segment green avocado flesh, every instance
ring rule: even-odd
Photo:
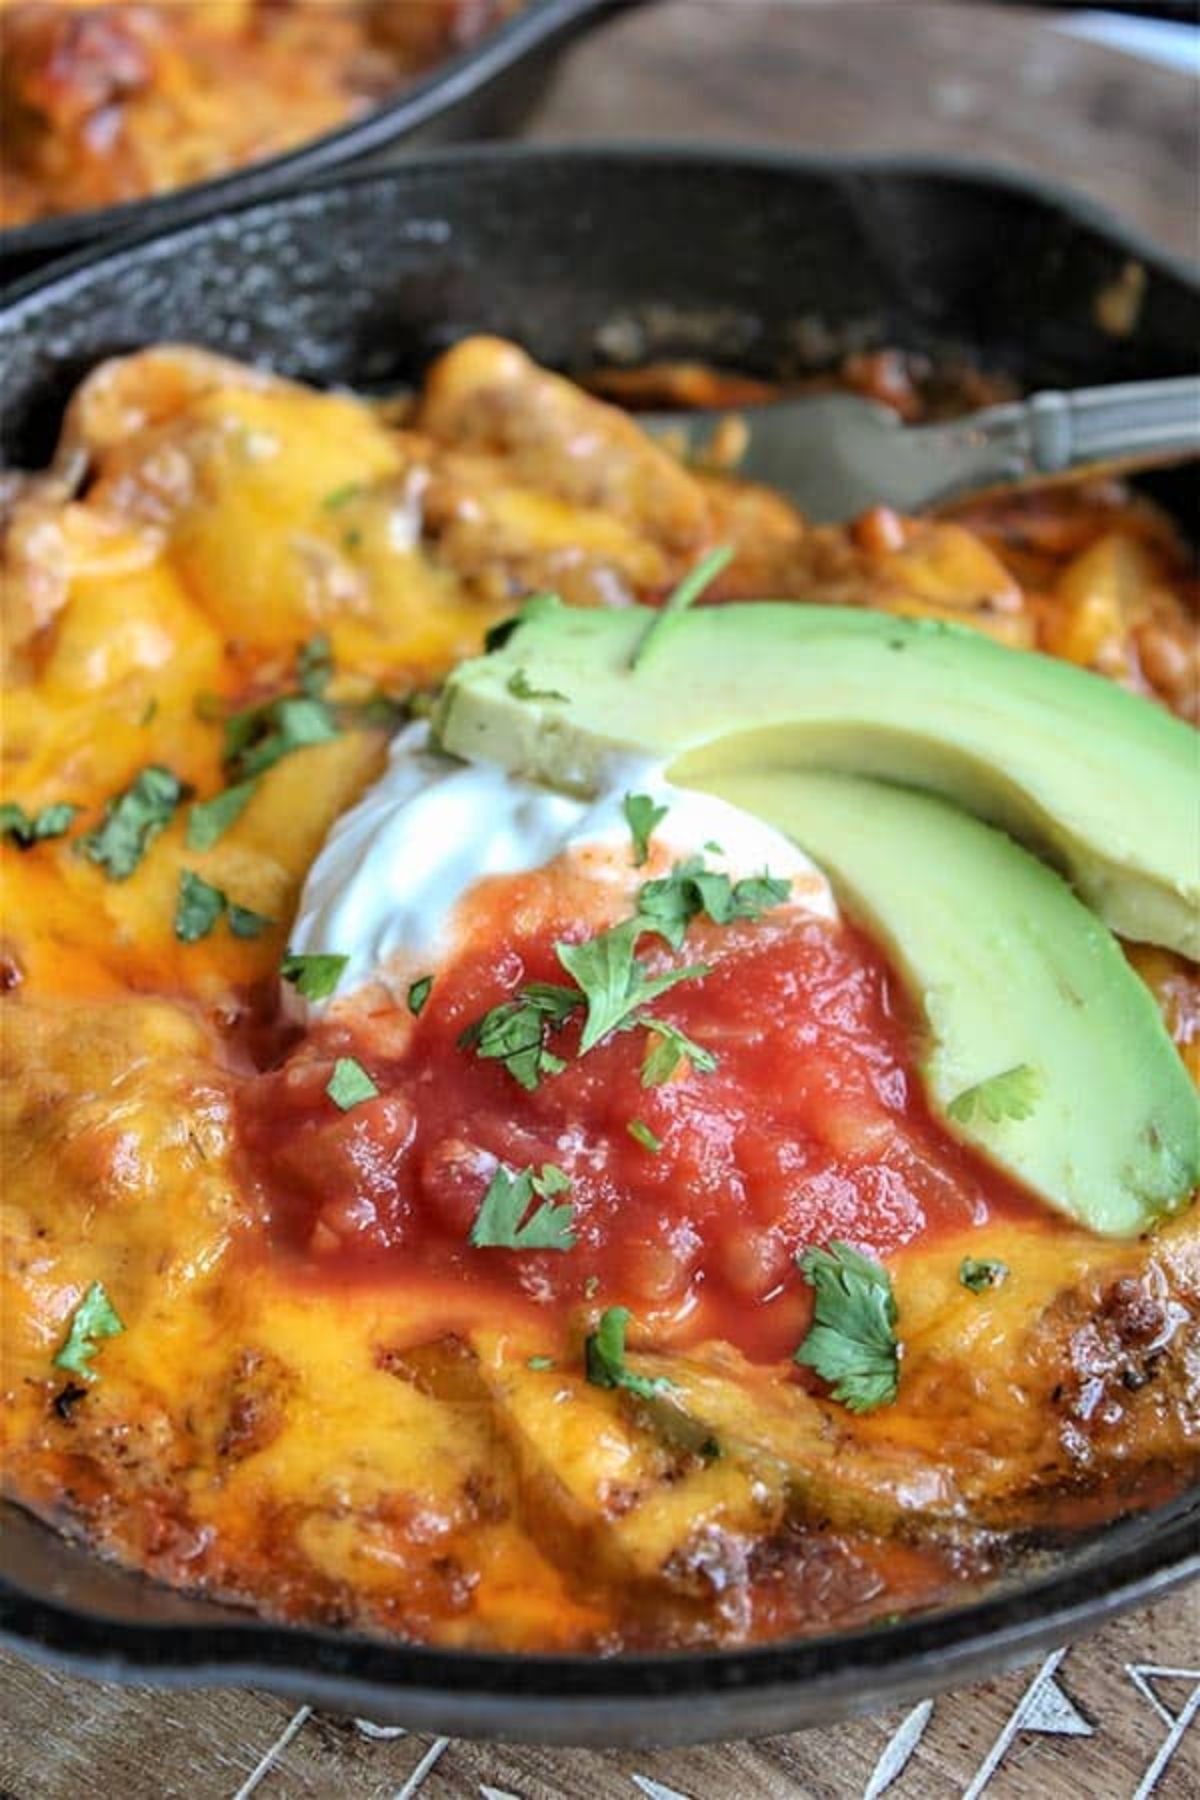
[[[950,1129],[1061,1212],[1100,1234],[1132,1235],[1186,1199],[1200,1174],[1200,1101],[1148,991],[1130,968],[1113,937],[1058,876],[999,832],[935,797],[870,780],[771,768],[707,777],[697,785],[766,821],[799,843],[828,873],[844,909],[878,941],[920,1007],[919,1064],[929,1099]],[[992,1119],[980,1103],[955,1120],[955,1101],[986,1083],[979,1100],[1006,1090],[992,1079],[1015,1069],[1026,1104]]]
[[[855,609],[768,602],[702,608],[664,618],[648,608],[579,610],[542,599],[528,609],[499,650],[460,666],[448,680],[433,725],[446,749],[577,791],[590,792],[613,752],[637,750],[674,760],[671,777],[688,786],[742,770],[774,766],[873,776],[940,794],[1006,830],[1053,863],[1113,931],[1200,958],[1200,736],[1180,720],[1099,676],[1039,654],[1008,649],[971,630]]]

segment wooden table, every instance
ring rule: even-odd
[[[989,1799],[1198,1800],[1200,1782],[1200,1591],[1191,1590],[1002,1678],[908,1710],[763,1743],[644,1753],[545,1751],[414,1738],[250,1692],[164,1693],[89,1684],[0,1656],[0,1800],[245,1800],[410,1800],[504,1799],[675,1800],[836,1800],[988,1795]],[[1062,35],[1032,10],[848,0],[829,6],[755,0],[668,0],[667,5],[619,16],[573,49],[529,130],[540,138],[679,135],[810,147],[968,154],[1049,174],[1087,191],[1178,252],[1195,253],[1197,114],[1190,79]]]

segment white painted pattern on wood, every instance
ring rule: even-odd
[[[1145,1697],[1168,1726],[1168,1732],[1137,1788],[1132,1800],[1148,1800],[1161,1779],[1187,1731],[1200,1713],[1200,1670],[1145,1664],[1125,1664],[1126,1673],[1133,1684]],[[1157,1679],[1186,1680],[1195,1684],[1177,1715],[1171,1712],[1154,1690],[1152,1682]]]
[[[903,1772],[922,1737],[933,1711],[933,1701],[928,1699],[918,1703],[906,1716],[888,1741],[873,1771],[864,1793],[863,1800],[878,1800]]]
[[[268,1749],[234,1796],[234,1800],[248,1800],[290,1743],[296,1736],[310,1717],[313,1709],[307,1704],[298,1709],[280,1735]]]
[[[963,1800],[978,1800],[1002,1762],[1014,1738],[1023,1731],[1060,1735],[1091,1736],[1095,1729],[1055,1681],[1055,1673],[1067,1653],[1066,1648],[1060,1648],[1046,1657],[1018,1702],[963,1796]]]
[[[393,1800],[412,1800],[412,1796],[416,1795],[428,1776],[452,1741],[446,1737],[439,1737],[433,1742],[404,1784],[393,1796]]]

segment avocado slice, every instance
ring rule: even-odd
[[[929,1099],[950,1130],[1066,1215],[1100,1234],[1132,1235],[1185,1202],[1200,1175],[1200,1101],[1149,992],[1128,965],[1114,938],[1056,874],[1006,837],[939,798],[867,779],[773,768],[706,777],[698,786],[768,821],[800,844],[828,873],[845,908],[879,943],[920,1007],[918,1061]]]
[[[435,715],[434,730],[448,750],[581,791],[592,791],[612,753],[635,749],[675,759],[672,777],[699,786],[709,776],[774,765],[869,775],[936,792],[1010,832],[1060,869],[1086,902],[1119,934],[1200,956],[1200,736],[1157,706],[1077,667],[1031,652],[1009,649],[970,629],[856,609],[776,602],[702,608],[665,617],[647,608],[579,610],[542,597],[527,608],[500,647],[452,673]]]

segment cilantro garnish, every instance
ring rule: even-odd
[[[623,803],[623,812],[630,829],[634,844],[633,861],[635,867],[642,867],[647,860],[649,852],[649,839],[657,826],[667,814],[668,806],[656,804],[649,795],[626,793]]]
[[[703,977],[709,972],[706,965],[696,964],[652,976],[633,953],[637,938],[647,927],[641,918],[634,918],[578,944],[561,942],[554,945],[557,958],[579,986],[587,1003],[587,1015],[579,1048],[581,1056],[640,1007],[682,981]]]
[[[652,1154],[658,1155],[662,1148],[662,1141],[645,1122],[637,1117],[628,1122],[626,1128],[629,1136]]]
[[[576,1237],[571,1228],[573,1209],[570,1203],[554,1204],[552,1196],[569,1191],[569,1178],[554,1164],[544,1164],[540,1172],[530,1168],[515,1173],[501,1165],[492,1177],[469,1235],[469,1243],[478,1248],[568,1251],[576,1244]],[[539,1203],[534,1210],[529,1210],[536,1196]]]
[[[332,953],[295,954],[289,950],[285,955],[280,966],[281,978],[294,986],[302,997],[313,1002],[324,1000],[333,994],[349,960],[348,955]]]
[[[664,1378],[646,1378],[630,1370],[626,1364],[625,1337],[631,1314],[624,1306],[606,1308],[599,1321],[596,1330],[585,1339],[585,1366],[587,1381],[601,1388],[621,1388],[643,1399],[650,1399],[670,1388],[672,1384]]]
[[[669,877],[641,886],[636,916],[578,943],[558,941],[554,953],[577,987],[535,982],[491,1010],[460,1034],[459,1045],[502,1063],[526,1091],[534,1091],[543,1077],[561,1072],[565,1064],[546,1047],[547,1032],[561,1028],[581,1004],[587,1007],[578,1053],[584,1055],[611,1032],[643,1024],[660,1035],[662,1043],[648,1054],[643,1069],[643,1085],[651,1087],[667,1080],[685,1055],[700,1072],[712,1072],[717,1060],[675,1027],[641,1014],[639,1009],[682,981],[701,978],[709,973],[707,965],[695,964],[653,975],[635,953],[639,936],[651,931],[679,949],[690,920],[702,911],[717,923],[758,918],[764,909],[786,900],[791,883],[766,874],[732,883],[727,876],[705,869],[701,858],[679,864]],[[627,802],[641,800],[656,811],[647,796],[627,796]]]
[[[66,833],[80,808],[70,803],[51,804],[30,815],[19,803],[7,802],[0,805],[0,837],[9,838],[22,850],[27,849],[37,842],[62,836]]]
[[[296,670],[298,684],[303,695],[316,699],[322,696],[332,676],[333,670],[332,650],[329,637],[324,633],[314,636],[301,645],[298,651]]]
[[[644,661],[652,645],[656,642],[660,643],[670,628],[670,621],[689,608],[734,557],[733,546],[726,545],[714,548],[683,579],[672,592],[635,647],[630,662],[630,668],[635,669]]]
[[[691,921],[702,914],[717,924],[724,925],[740,919],[757,920],[763,912],[786,901],[791,889],[790,881],[765,874],[733,883],[727,875],[706,868],[702,858],[693,857],[676,865],[668,876],[643,884],[637,897],[638,915],[644,929],[662,937],[672,948],[679,949]]]
[[[341,1111],[347,1111],[367,1100],[376,1097],[380,1090],[356,1059],[349,1057],[337,1058],[325,1091]]]
[[[275,921],[248,908],[242,906],[231,901],[227,901],[226,910],[228,923],[233,936],[243,940],[251,940],[258,937],[265,930],[274,926]]]
[[[960,1265],[959,1280],[962,1285],[977,1294],[1002,1284],[1010,1272],[1008,1266],[1002,1261],[994,1259],[979,1259],[964,1257]]]
[[[207,937],[224,913],[234,935],[242,939],[254,939],[271,926],[273,921],[258,913],[230,901],[222,890],[205,881],[192,870],[181,870],[174,925],[176,937],[187,944]]]
[[[110,1300],[102,1283],[96,1280],[89,1286],[72,1317],[67,1338],[53,1359],[53,1365],[91,1382],[97,1378],[89,1364],[100,1348],[99,1340],[122,1333],[125,1327]]]
[[[225,908],[226,898],[222,891],[208,883],[192,871],[182,870],[180,876],[174,926],[176,936],[183,942],[195,942],[209,935]]]
[[[420,1015],[429,997],[433,983],[433,975],[427,975],[412,982],[407,991],[407,1004],[410,1012],[415,1018]]]
[[[321,504],[326,510],[337,511],[364,491],[364,485],[358,481],[349,481],[329,491],[323,498]]]
[[[239,817],[259,785],[256,777],[231,786],[207,801],[194,804],[189,810],[185,841],[188,849],[195,851],[204,851],[210,848]]]
[[[337,724],[327,704],[321,699],[302,694],[283,696],[230,715],[225,722],[224,764],[238,780],[246,780],[260,774],[293,751],[332,739],[339,735]]]
[[[716,1056],[693,1040],[673,1024],[650,1015],[640,1015],[635,1022],[645,1027],[657,1041],[648,1047],[642,1066],[641,1079],[644,1088],[662,1085],[672,1078],[682,1061],[686,1059],[696,1073],[712,1073],[718,1065]]]
[[[130,785],[107,804],[102,822],[78,840],[78,850],[103,869],[110,880],[127,879],[139,864],[154,837],[168,824],[188,790],[170,770],[159,765],[150,765],[141,771]]]
[[[546,1048],[545,1031],[559,1029],[583,1001],[580,993],[574,988],[548,983],[534,983],[520,990],[514,999],[495,1006],[462,1032],[457,1043],[463,1048],[473,1049],[480,1058],[500,1061],[525,1090],[534,1092],[543,1076],[559,1073],[566,1065]]]
[[[889,1275],[881,1265],[836,1239],[825,1249],[810,1249],[797,1259],[802,1273],[815,1290],[814,1323],[794,1356],[796,1363],[813,1368],[831,1387],[832,1397],[854,1412],[865,1412],[895,1401],[898,1378],[898,1345],[894,1330],[897,1312]]]
[[[1020,1121],[1031,1115],[1042,1092],[1042,1080],[1038,1070],[1028,1063],[1022,1063],[971,1086],[956,1096],[947,1107],[948,1116],[958,1124],[971,1124],[982,1120],[996,1124],[1006,1120]]]
[[[553,1370],[556,1366],[555,1358],[542,1354],[528,1356],[527,1367],[532,1370],[537,1371]]]
[[[566,702],[569,697],[559,691],[551,689],[537,689],[532,686],[524,668],[517,668],[507,682],[508,691],[515,697],[522,700],[552,702]]]

